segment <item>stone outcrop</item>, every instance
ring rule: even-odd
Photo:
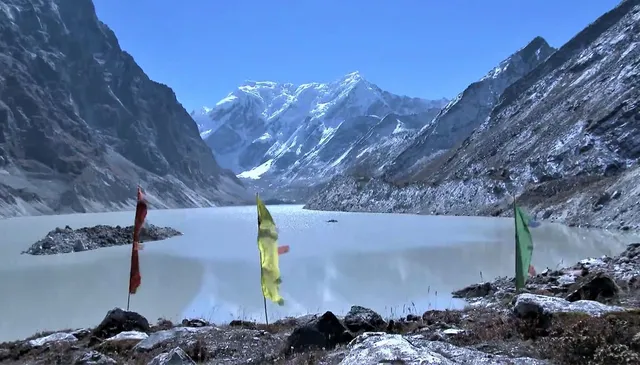
[[[35,255],[49,255],[54,254],[78,252],[113,246],[131,244],[133,235],[133,226],[124,227],[118,226],[96,225],[98,226],[80,228],[75,230],[68,226],[64,228],[59,227],[51,231],[42,239],[36,242],[23,253]],[[145,242],[162,240],[176,236],[182,235],[182,233],[170,227],[160,227],[150,224],[146,224],[141,231],[141,242]]]

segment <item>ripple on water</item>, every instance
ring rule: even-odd
[[[344,314],[354,304],[367,306],[387,316],[405,314],[410,309],[419,312],[432,308],[456,308],[463,303],[450,297],[450,292],[475,282],[512,274],[514,265],[512,219],[502,219],[324,212],[304,211],[298,206],[272,206],[271,211],[279,228],[281,243],[291,245],[291,252],[281,257],[283,307],[269,304],[270,318],[331,310]],[[184,236],[147,244],[141,253],[142,285],[139,293],[132,297],[132,308],[154,321],[160,316],[176,321],[186,316],[222,321],[239,318],[263,320],[263,300],[261,296],[254,207],[172,210],[150,210],[148,218],[153,224],[173,227],[183,232]],[[65,255],[34,257],[18,253],[55,227],[69,225],[74,228],[95,224],[130,225],[134,212],[114,213],[20,218],[0,221],[4,240],[0,246],[0,289],[3,294],[0,304],[0,340],[25,337],[39,330],[91,326],[99,322],[109,308],[126,306],[130,248],[126,246]],[[585,257],[618,254],[629,242],[640,241],[637,235],[622,235],[605,231],[583,230],[550,224],[544,224],[532,231],[535,247],[532,264],[538,268],[572,264]],[[329,219],[337,219],[337,223],[325,223]]]

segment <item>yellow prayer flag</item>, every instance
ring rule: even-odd
[[[258,235],[257,240],[260,253],[261,275],[261,284],[264,297],[280,305],[284,305],[284,300],[279,293],[280,276],[278,246],[278,235],[275,223],[270,213],[258,195],[256,193],[256,198],[258,221]]]

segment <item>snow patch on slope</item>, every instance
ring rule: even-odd
[[[253,180],[258,179],[271,168],[272,164],[274,160],[270,159],[262,164],[250,170],[241,173],[237,175],[238,178],[255,179]]]

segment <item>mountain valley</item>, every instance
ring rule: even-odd
[[[506,88],[542,63],[555,51],[544,39],[537,37],[524,47],[498,64],[479,80],[471,85],[453,100],[426,100],[395,95],[382,90],[368,81],[359,72],[353,72],[332,83],[317,83],[298,85],[248,81],[219,102],[212,108],[206,107],[191,113],[199,128],[202,137],[208,144],[223,167],[233,170],[246,185],[268,197],[300,202],[304,202],[324,188],[331,179],[352,176],[377,178],[391,174],[402,175],[459,143],[486,119]]]
[[[202,207],[251,203],[254,190],[271,202],[304,203],[307,209],[459,215],[509,216],[512,196],[538,217],[568,224],[628,229],[640,227],[639,178],[640,139],[638,82],[640,77],[640,0],[624,0],[556,50],[538,36],[506,58],[452,99],[431,100],[393,94],[378,87],[356,70],[330,82],[298,84],[258,81],[246,81],[214,105],[187,113],[168,86],[150,80],[131,55],[121,49],[115,34],[97,18],[92,1],[80,0],[72,7],[65,2],[10,0],[0,6],[2,64],[0,94],[0,217],[131,209],[136,185],[142,185],[153,208]]]
[[[307,202],[308,209],[421,213],[427,214],[504,216],[511,214],[510,203],[514,194],[519,202],[541,218],[573,225],[627,229],[639,228],[640,208],[640,123],[640,0],[626,0],[588,26],[539,65],[504,89],[492,108],[485,108],[473,122],[462,126],[465,131],[451,140],[452,132],[457,126],[455,118],[442,125],[456,105],[448,106],[431,124],[426,126],[380,175],[345,175],[336,177]],[[467,97],[468,88],[453,102],[460,105]]]
[[[375,159],[377,155],[393,154],[408,137],[428,122],[447,104],[448,100],[426,100],[395,95],[382,90],[368,81],[359,72],[353,72],[334,82],[297,85],[249,81],[242,85],[212,108],[205,108],[191,114],[197,123],[203,138],[212,149],[216,157],[223,167],[231,169],[246,183],[269,196],[303,199],[307,197],[324,182],[354,166],[362,166],[363,162]]]

